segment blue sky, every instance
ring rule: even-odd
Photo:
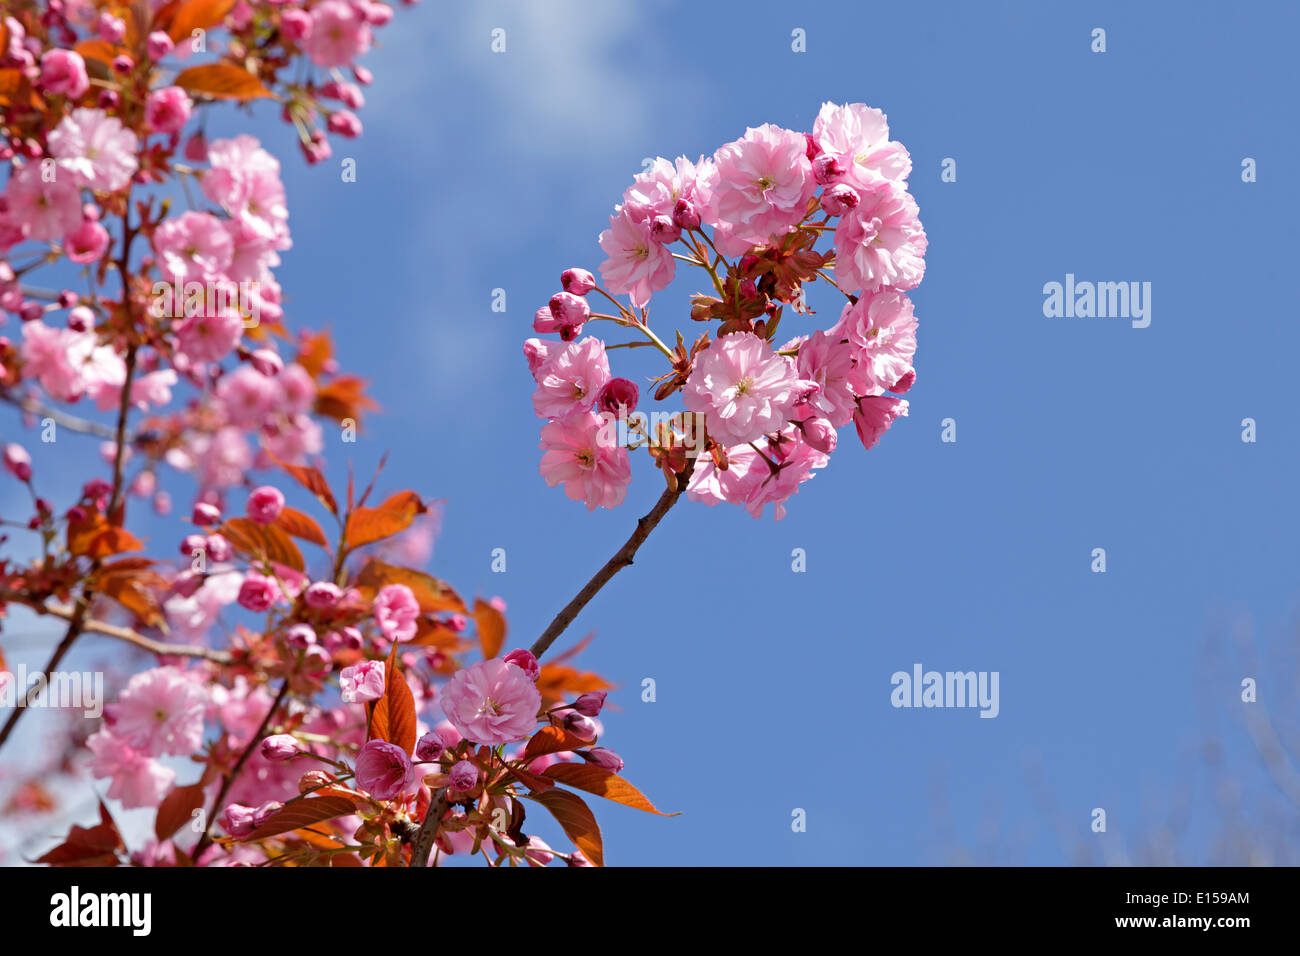
[[[258,133],[284,156],[295,244],[279,270],[292,322],[332,327],[344,366],[368,377],[382,409],[355,446],[327,446],[336,475],[349,451],[363,475],[390,450],[385,483],[447,500],[432,569],[466,594],[500,594],[508,603],[512,645],[526,645],[621,542],[659,494],[661,480],[639,459],[625,506],[592,514],[543,483],[522,342],[565,267],[599,265],[596,235],[645,156],[699,156],[767,121],[806,130],[825,99],[880,107],[915,162],[911,182],[930,241],[926,280],[913,294],[921,330],[911,410],[869,454],[846,432],[830,464],[792,500],[784,522],[683,502],[557,646],[597,631],[582,661],[617,682],[603,741],[626,759],[625,775],[677,818],[661,819],[609,804],[599,814],[613,864],[926,864],[965,861],[1048,864],[1133,859],[1175,806],[1187,804],[1177,842],[1182,862],[1213,862],[1226,815],[1200,757],[1208,736],[1222,737],[1225,776],[1280,858],[1297,859],[1297,815],[1254,755],[1242,718],[1251,705],[1296,726],[1293,646],[1300,548],[1296,542],[1296,287],[1286,279],[1297,252],[1294,101],[1298,67],[1289,48],[1300,14],[1279,4],[1181,6],[1176,19],[1153,5],[910,4],[864,10],[862,4],[482,2],[402,8],[374,54],[363,140],[335,145],[335,161],[310,169],[291,153],[291,131],[259,112]],[[890,707],[890,675],[918,663],[935,670],[999,671],[1000,714]],[[1043,285],[1076,279],[1152,283],[1152,323],[1043,316]],[[664,337],[685,318],[693,275],[656,299],[651,321]],[[616,353],[616,373],[643,379],[654,361],[642,351]],[[1227,636],[1255,633],[1265,660],[1252,669]],[[812,301],[827,326],[840,306],[819,287]],[[1240,703],[1240,679],[1258,678],[1261,703]],[[337,159],[357,159],[357,183],[340,182]],[[1092,808],[1107,809],[1107,834],[1089,832]],[[507,573],[491,573],[491,550],[506,548]],[[1092,549],[1106,548],[1107,573],[1091,573]],[[1257,160],[1258,182],[1242,183],[1242,158]],[[490,31],[506,29],[507,52],[490,52]],[[940,181],[943,159],[956,159],[957,182]],[[807,573],[791,572],[792,549],[806,551]],[[1258,441],[1240,440],[1245,417],[1257,420]],[[956,419],[957,442],[941,442],[943,419]],[[656,680],[657,702],[639,699],[645,677]],[[1106,53],[1089,50],[1096,27],[1106,29]],[[807,53],[790,50],[794,29],[806,30]],[[807,832],[791,832],[794,809],[807,811]],[[490,311],[495,288],[506,289],[507,311]]]

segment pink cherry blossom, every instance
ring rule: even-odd
[[[683,391],[683,400],[689,410],[707,415],[707,426],[710,436],[726,447],[746,444],[769,432],[780,430],[789,420],[795,404],[804,389],[791,359],[774,353],[766,341],[751,333],[735,333],[718,338],[700,355]]]
[[[120,120],[106,114],[103,109],[79,108],[64,117],[50,134],[48,139],[51,155],[58,160],[60,168],[69,170],[77,184],[102,192],[115,192],[128,184],[139,166],[137,155],[139,144],[136,134],[123,126]]]
[[[896,418],[906,416],[908,412],[908,402],[888,396],[867,396],[860,400],[853,419],[859,438],[868,450],[874,447]]]
[[[675,274],[676,262],[669,251],[653,237],[648,223],[635,217],[635,209],[623,205],[610,219],[610,226],[599,236],[599,244],[608,257],[600,266],[599,270],[606,287],[614,294],[627,294],[634,305],[640,307],[648,303],[653,293],[669,285]]]
[[[186,280],[201,280],[219,277],[230,264],[233,256],[233,241],[224,223],[209,213],[188,211],[164,221],[156,228],[153,238],[153,245],[164,273]]]
[[[806,153],[807,145],[804,135],[770,124],[748,129],[745,136],[718,149],[699,186],[707,194],[701,212],[705,220],[715,225],[725,223],[730,227],[728,235],[731,240],[748,244],[765,243],[772,235],[780,235],[803,219],[816,185]]]
[[[859,395],[888,390],[912,369],[916,346],[917,323],[911,300],[901,292],[886,289],[873,294],[863,294],[856,303],[846,304],[838,323],[831,331],[846,338],[849,346],[855,352],[855,361],[862,374],[863,384]]]
[[[850,185],[868,186],[881,179],[905,181],[911,170],[911,159],[906,149],[899,143],[890,141],[887,121],[884,112],[859,103],[840,106],[827,101],[822,107],[813,125],[813,137],[825,155],[839,160],[844,170],[844,178]]]
[[[125,809],[156,807],[173,785],[176,775],[174,771],[135,749],[107,730],[101,730],[87,738],[86,747],[92,756],[89,765],[90,774],[97,778],[111,778],[112,782],[106,794],[109,799],[120,801]]]
[[[562,420],[552,421],[542,427],[540,447],[544,450],[539,470],[548,485],[553,486],[563,483],[566,495],[572,500],[585,502],[589,511],[599,507],[615,507],[623,501],[631,475],[627,450],[609,437],[605,420],[593,412],[585,412]]]
[[[918,216],[918,208],[910,194],[889,181],[882,181],[873,190],[863,193],[862,201],[840,219],[835,235],[835,277],[840,287],[847,292],[873,292],[885,286],[905,290],[916,288],[924,274],[927,240]]]
[[[76,100],[89,89],[89,79],[84,59],[75,51],[60,49],[51,49],[42,54],[40,62],[40,84],[47,93],[58,95],[61,94]]]
[[[366,660],[345,668],[339,672],[341,694],[345,702],[363,702],[377,699],[385,694],[385,664],[380,661]]]
[[[7,216],[29,238],[36,240],[50,240],[60,238],[79,227],[83,219],[80,193],[73,177],[68,175],[45,178],[40,162],[29,162],[12,174],[6,188]]]
[[[193,104],[184,90],[176,86],[169,86],[151,92],[145,102],[145,122],[152,132],[168,134],[178,132],[188,121]]]
[[[534,410],[539,417],[556,419],[589,410],[602,388],[612,379],[603,341],[594,337],[589,337],[551,350],[535,374],[538,386],[533,396]]]
[[[402,584],[390,584],[381,588],[375,596],[373,607],[374,616],[382,634],[388,641],[401,642],[410,640],[417,634],[417,622],[420,612],[420,606],[409,586]]]
[[[149,756],[172,755],[188,755],[198,750],[202,742],[204,715],[208,697],[194,678],[172,667],[159,667],[134,675],[112,709],[112,732],[124,742]]]
[[[383,740],[371,740],[363,746],[356,759],[355,774],[357,785],[377,800],[385,801],[395,799],[412,786],[415,778],[414,769],[409,756],[402,748]]]
[[[529,736],[536,725],[541,696],[534,683],[523,670],[498,658],[476,663],[455,673],[442,691],[441,704],[444,713],[460,735],[474,743],[491,746],[515,742]]]
[[[338,0],[325,0],[311,9],[312,23],[309,35],[305,38],[304,47],[314,64],[324,67],[345,66],[368,50],[371,44],[371,30],[364,17],[355,6]]]

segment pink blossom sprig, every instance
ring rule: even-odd
[[[757,518],[770,501],[779,520],[791,495],[830,460],[840,429],[851,422],[868,450],[909,406],[901,397],[915,382],[916,319],[907,292],[921,283],[927,240],[906,182],[912,165],[905,147],[890,139],[885,114],[864,105],[825,103],[807,134],[765,123],[698,161],[658,159],[628,187],[598,242],[607,257],[599,268],[600,282],[586,269],[565,270],[560,291],[534,316],[534,332],[559,335],[560,342],[530,337],[523,348],[535,383],[534,410],[544,420],[540,474],[591,509],[622,504],[631,475],[629,452],[645,446],[671,487],[693,459],[686,494],[693,501],[740,504]],[[712,289],[692,296],[690,319],[712,325],[688,349],[679,330],[671,347],[649,327],[650,299],[673,282],[679,261],[706,272]],[[609,349],[655,347],[670,363],[653,394],[661,402],[680,390],[685,410],[657,413],[658,423],[637,410],[638,387],[610,370]],[[778,345],[777,329],[787,309],[807,320],[806,285],[819,279],[834,284],[848,299],[832,327],[803,331]],[[644,340],[612,343],[583,331],[598,321],[637,331]],[[590,303],[592,291],[614,306],[603,312]]]

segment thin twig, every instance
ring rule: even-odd
[[[197,862],[201,853],[212,843],[211,828],[231,787],[241,772],[252,751],[262,740],[273,716],[280,707],[288,692],[290,680],[286,677],[271,707],[241,754],[233,770],[223,778],[223,782],[205,822],[204,831],[190,857]]]
[[[0,392],[0,400],[30,414],[43,418],[50,418],[58,425],[73,431],[104,438],[112,439],[116,437],[116,430],[109,425],[76,416],[44,404],[32,397],[18,397],[6,390]]]
[[[118,639],[159,655],[203,658],[217,663],[228,664],[234,659],[229,652],[195,645],[170,644],[149,638],[129,628],[94,619],[86,618],[82,623],[82,631],[96,633]],[[0,590],[0,601],[22,604],[39,614],[52,616],[71,622],[76,614],[76,608],[55,603],[43,604],[16,592]]]
[[[676,487],[665,490],[651,511],[638,520],[635,530],[623,545],[556,616],[530,649],[535,657],[540,658],[594,596],[623,568],[632,564],[636,552],[650,534],[685,491],[695,459],[690,459],[684,472],[677,476]]]

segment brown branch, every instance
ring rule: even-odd
[[[196,862],[201,854],[212,842],[211,828],[231,787],[251,755],[252,751],[262,740],[274,714],[280,707],[289,690],[290,678],[286,676],[270,708],[238,759],[232,771],[225,777],[206,820],[203,833],[190,857]]]
[[[623,545],[556,616],[530,649],[534,656],[540,658],[594,596],[623,568],[632,564],[637,550],[685,491],[696,459],[688,459],[688,466],[677,478],[675,488],[666,489],[650,512],[638,520],[636,529]]]
[[[43,669],[44,683],[48,685],[50,676],[57,667],[83,629],[86,616],[89,609],[89,600],[84,595],[72,611],[68,628],[53,654]],[[0,749],[5,744],[21,716],[28,708],[18,707],[13,712],[0,730]]]
[[[76,416],[44,404],[32,396],[19,397],[5,390],[0,393],[0,400],[17,408],[24,412],[44,418],[50,418],[58,425],[72,431],[103,438],[113,439],[116,435],[115,429],[105,424]]]
[[[412,853],[408,866],[414,868],[427,867],[430,854],[443,816],[448,808],[447,789],[444,787],[434,791],[424,819],[412,843]]]
[[[94,619],[87,618],[82,620],[81,627],[82,632],[97,633],[123,641],[159,655],[203,658],[217,663],[228,664],[234,659],[229,652],[195,645],[170,644],[149,638],[129,628]],[[22,604],[39,614],[52,616],[71,622],[77,613],[77,608],[55,603],[43,604],[16,592],[0,590],[0,601]]]

